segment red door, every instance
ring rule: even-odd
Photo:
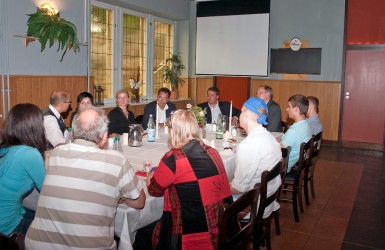
[[[371,143],[383,145],[384,141],[385,103],[385,51],[367,50],[348,50],[346,56],[345,87],[345,92],[341,139],[344,141],[349,141]]]

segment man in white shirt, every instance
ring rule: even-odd
[[[207,123],[213,123],[217,121],[218,115],[225,115],[228,117],[230,114],[230,103],[226,101],[219,101],[219,89],[215,87],[210,87],[207,92],[207,97],[208,101],[197,105],[200,107],[204,110],[206,110],[206,115]],[[232,123],[233,125],[237,123],[240,114],[240,110],[236,108],[233,105],[232,110]]]
[[[230,184],[232,194],[237,195],[252,189],[256,183],[261,182],[261,176],[263,171],[270,170],[279,162],[282,157],[281,149],[280,145],[272,134],[261,125],[267,125],[266,118],[268,114],[268,109],[266,104],[261,98],[251,97],[244,103],[240,117],[240,125],[247,133],[247,137],[238,145],[237,150],[236,166],[235,170],[234,177]],[[281,185],[281,177],[279,175],[268,184],[267,196],[269,196],[275,192]],[[267,218],[271,213],[279,208],[279,204],[275,201],[270,206],[265,209],[264,218]]]
[[[44,120],[45,133],[47,140],[47,149],[51,149],[57,146],[57,145],[65,143],[65,139],[67,135],[66,126],[63,119],[60,114],[66,112],[69,108],[71,103],[71,99],[69,93],[65,91],[59,90],[55,90],[51,93],[50,100],[50,105],[43,110]]]
[[[157,98],[158,99],[154,101],[149,103],[145,106],[144,111],[142,127],[147,130],[147,128],[148,123],[150,114],[152,114],[154,119],[154,121],[158,120],[158,123],[164,124],[166,122],[167,118],[169,118],[172,112],[176,110],[176,108],[175,104],[171,103],[169,99],[171,95],[171,91],[167,88],[160,88],[158,92]],[[157,112],[159,116],[158,118],[157,116]]]

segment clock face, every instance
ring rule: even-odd
[[[295,36],[292,40],[291,38],[290,44],[290,48],[294,51],[298,51],[301,47],[302,43],[300,39],[296,37]]]

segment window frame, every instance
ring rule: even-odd
[[[115,95],[116,91],[122,88],[123,72],[122,68],[123,66],[123,58],[122,54],[123,50],[123,15],[125,14],[134,15],[146,19],[146,41],[147,45],[146,52],[147,53],[146,60],[146,73],[147,83],[146,93],[143,93],[142,98],[147,101],[150,101],[156,98],[154,91],[154,86],[153,82],[154,76],[153,70],[154,66],[154,56],[155,22],[157,21],[169,24],[173,26],[173,35],[172,50],[175,54],[176,38],[176,21],[145,13],[126,8],[105,3],[94,0],[91,0],[89,8],[89,14],[92,6],[98,7],[110,10],[112,11],[113,19],[113,29],[112,34],[113,38],[112,45],[112,91],[112,98],[104,98],[104,106],[110,106],[116,103]],[[91,46],[91,15],[89,15],[88,26],[89,42],[89,46]],[[88,63],[89,73],[89,77],[92,77],[91,72],[91,48],[89,48]],[[93,93],[93,89],[89,90]]]

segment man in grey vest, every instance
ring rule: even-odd
[[[61,116],[61,112],[62,113],[66,112],[69,108],[71,103],[71,99],[69,93],[65,91],[59,90],[55,90],[51,93],[50,100],[50,105],[43,110],[44,120],[45,133],[47,140],[47,150],[55,147],[60,144],[64,144],[67,136],[66,126],[64,120]]]

